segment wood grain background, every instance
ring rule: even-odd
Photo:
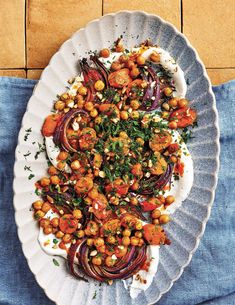
[[[218,84],[235,78],[235,0],[133,0],[129,1],[123,0],[52,0],[0,0],[0,35],[1,39],[0,58],[0,75],[7,76],[25,77],[34,79],[38,79],[43,69],[48,63],[51,56],[58,50],[59,46],[77,30],[91,20],[99,17],[107,13],[118,11],[123,9],[132,10],[141,10],[158,15],[172,23],[187,36],[192,44],[197,50],[206,67],[213,84]]]

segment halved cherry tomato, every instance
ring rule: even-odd
[[[48,116],[47,117],[44,122],[42,128],[42,135],[46,137],[52,136],[53,135],[58,123],[61,118],[61,115],[59,114],[52,114]]]
[[[152,211],[158,207],[162,205],[162,203],[156,198],[151,198],[147,200],[140,203],[141,206],[143,211],[145,212]]]
[[[95,147],[94,146],[97,140],[96,132],[93,128],[87,127],[82,129],[81,135],[79,139],[79,145],[81,150],[90,150]]]
[[[167,149],[168,150],[170,154],[174,153],[179,150],[180,147],[178,143],[173,143],[169,145]]]
[[[178,174],[182,177],[184,173],[184,163],[179,161],[178,161],[175,166],[174,170],[176,174]]]
[[[111,219],[109,220],[103,224],[103,225],[100,230],[100,232],[101,236],[105,236],[118,234],[117,233],[119,230],[120,232],[121,223],[119,219]]]
[[[124,68],[117,71],[110,73],[108,80],[111,86],[117,88],[121,88],[128,85],[132,80],[130,76],[129,75],[129,69],[125,68]]]
[[[114,182],[109,184],[105,186],[105,190],[107,193],[112,192],[114,192],[122,196],[122,195],[126,195],[127,194],[129,189],[129,185],[124,182],[121,178],[117,178]]]
[[[119,110],[116,105],[107,103],[106,104],[102,104],[99,106],[99,110],[100,112],[105,114],[109,116],[110,115],[115,118],[120,118],[120,114]]]
[[[157,245],[164,244],[166,238],[165,234],[163,230],[160,226],[157,226],[153,224],[147,224],[143,226],[143,235],[145,239],[149,244],[153,245]]]
[[[138,222],[138,218],[128,213],[125,213],[121,215],[121,225],[126,228],[133,229],[135,228],[135,224]]]
[[[193,124],[196,120],[197,118],[197,114],[195,110],[188,107],[183,107],[172,112],[170,116],[170,120],[173,120],[177,122],[177,126],[180,128],[183,128]]]
[[[59,225],[60,229],[63,233],[70,234],[76,231],[78,223],[78,220],[74,218],[74,216],[70,214],[66,214],[62,216],[59,221]]]
[[[168,147],[170,144],[172,140],[172,138],[169,132],[165,131],[161,131],[158,133],[153,134],[152,138],[150,139],[149,144],[150,148],[154,151],[160,151]]]
[[[106,208],[108,204],[108,202],[105,196],[104,195],[99,193],[96,198],[92,201],[93,213],[98,219],[106,219],[112,212],[111,210],[107,210]]]

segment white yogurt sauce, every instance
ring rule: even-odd
[[[177,131],[172,132],[173,141],[180,144],[182,152],[181,160],[184,164],[184,175],[179,180],[175,180],[174,176],[172,177],[172,181],[170,190],[166,191],[164,195],[167,196],[172,194],[175,198],[175,202],[168,207],[163,213],[172,214],[182,203],[188,196],[192,187],[194,174],[193,173],[193,163],[192,158],[184,142],[181,143],[181,137]],[[129,287],[126,286],[126,288],[130,289],[130,296],[135,299],[141,291],[146,289],[150,286],[157,271],[159,262],[159,252],[160,246],[150,245],[147,251],[147,261],[150,261],[149,271],[140,270],[134,277],[133,275],[133,280]],[[145,284],[136,279],[138,273],[141,278],[146,280]]]
[[[45,145],[47,154],[50,161],[55,168],[57,168],[57,164],[58,162],[57,158],[60,152],[60,148],[57,146],[55,144],[53,140],[53,136],[49,136],[51,137],[45,137]],[[70,173],[71,172],[71,168],[70,168],[67,163],[63,171]]]
[[[177,131],[172,131],[172,135],[174,142],[179,143],[181,146],[182,153],[181,160],[184,164],[184,175],[179,180],[175,180],[173,176],[170,190],[166,191],[164,195],[173,195],[175,198],[175,202],[166,209],[165,213],[171,214],[179,207],[189,194],[193,184],[193,163],[192,158],[184,142],[180,143],[181,138]],[[131,298],[136,298],[141,291],[146,289],[150,286],[157,271],[159,262],[159,252],[160,246],[149,245],[147,248],[147,259],[150,263],[148,271],[140,270],[135,276],[134,274],[132,282],[128,287],[126,281],[123,281],[126,288],[129,289]],[[184,78],[184,74],[180,67],[170,55],[168,52],[158,47],[151,47],[142,53],[142,56],[148,59],[153,51],[155,51],[160,54],[160,63],[172,76],[175,85],[176,91],[174,92],[174,96],[181,97],[185,97],[187,86]],[[56,239],[55,234],[44,235],[42,227],[40,229],[38,240],[43,250],[50,255],[58,255],[67,258],[67,254],[66,250],[61,249],[52,241]],[[45,137],[46,141],[46,148],[49,159],[56,168],[57,165],[57,157],[60,151],[60,149],[53,143],[53,137]],[[99,58],[107,68],[110,68],[112,62],[117,60],[123,53],[112,52],[108,58]],[[70,95],[75,96],[83,78],[84,77],[78,75],[68,91]],[[50,210],[45,217],[50,218],[58,217],[58,214]],[[138,274],[141,278],[146,280],[145,284],[140,282],[138,279]],[[67,164],[65,170],[65,171],[70,172],[71,170]],[[141,48],[133,48],[132,50],[138,51]],[[74,263],[78,263],[77,257]],[[68,248],[71,244],[67,244]],[[57,239],[59,244],[60,239]]]

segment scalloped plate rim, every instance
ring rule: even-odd
[[[203,76],[208,82],[209,86],[208,91],[213,99],[213,103],[211,108],[215,115],[214,125],[217,131],[217,136],[214,140],[217,150],[217,154],[215,157],[216,164],[216,168],[213,175],[215,179],[214,185],[211,189],[211,200],[207,206],[207,214],[202,224],[202,228],[200,234],[198,234],[194,248],[189,252],[188,260],[180,268],[180,270],[177,276],[171,280],[170,285],[162,292],[161,292],[156,300],[154,300],[154,303],[158,302],[162,296],[168,292],[172,287],[175,282],[180,278],[184,270],[189,264],[191,260],[193,255],[197,249],[199,245],[201,239],[204,233],[211,211],[215,196],[215,192],[218,180],[218,174],[220,162],[219,160],[220,150],[219,136],[220,132],[218,121],[218,112],[216,106],[216,102],[214,94],[212,90],[211,82],[208,76],[204,65],[199,56],[197,51],[191,44],[185,35],[178,30],[174,25],[155,14],[151,14],[144,11],[138,10],[121,10],[114,13],[106,14],[99,18],[94,19],[87,23],[86,26],[81,28],[77,31],[72,34],[72,36],[63,43],[58,50],[51,58],[48,64],[44,69],[38,82],[34,87],[32,95],[29,100],[27,106],[24,116],[23,116],[20,130],[21,130],[25,116],[28,111],[29,104],[31,100],[35,95],[35,91],[38,85],[42,82],[44,75],[49,68],[51,64],[54,57],[59,53],[60,53],[64,45],[69,41],[73,39],[77,33],[81,31],[86,29],[90,24],[98,22],[108,16],[114,16],[120,14],[129,14],[129,15],[137,13],[142,14],[149,18],[150,17],[158,18],[160,22],[167,25],[172,28],[177,35],[183,38],[186,43],[187,47],[193,51],[195,55],[196,60],[201,67],[203,71]],[[19,227],[16,220],[16,215],[17,211],[15,198],[17,193],[15,190],[14,182],[13,187],[14,194],[13,203],[15,211],[15,221],[16,221],[18,237],[21,243],[22,250],[27,261],[29,268],[34,275],[36,280],[39,285],[44,291],[48,298],[54,302],[58,305],[60,304],[49,295],[47,289],[39,284],[37,276],[30,266],[29,262],[29,258],[26,256],[21,238],[19,236]],[[21,140],[19,135],[15,152],[14,175],[14,181],[17,176],[15,165],[18,161],[17,154],[17,150],[19,146]]]

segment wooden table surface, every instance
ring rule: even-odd
[[[104,14],[125,9],[130,10],[141,10],[158,15],[172,23],[187,36],[191,43],[197,50],[206,67],[213,84],[218,84],[235,78],[235,0],[133,0],[129,1],[119,0],[47,0],[0,0],[0,35],[1,39],[0,58],[0,75],[23,77],[38,79],[43,69],[48,63],[51,56],[58,50],[59,46],[77,30],[91,20],[99,17]]]

